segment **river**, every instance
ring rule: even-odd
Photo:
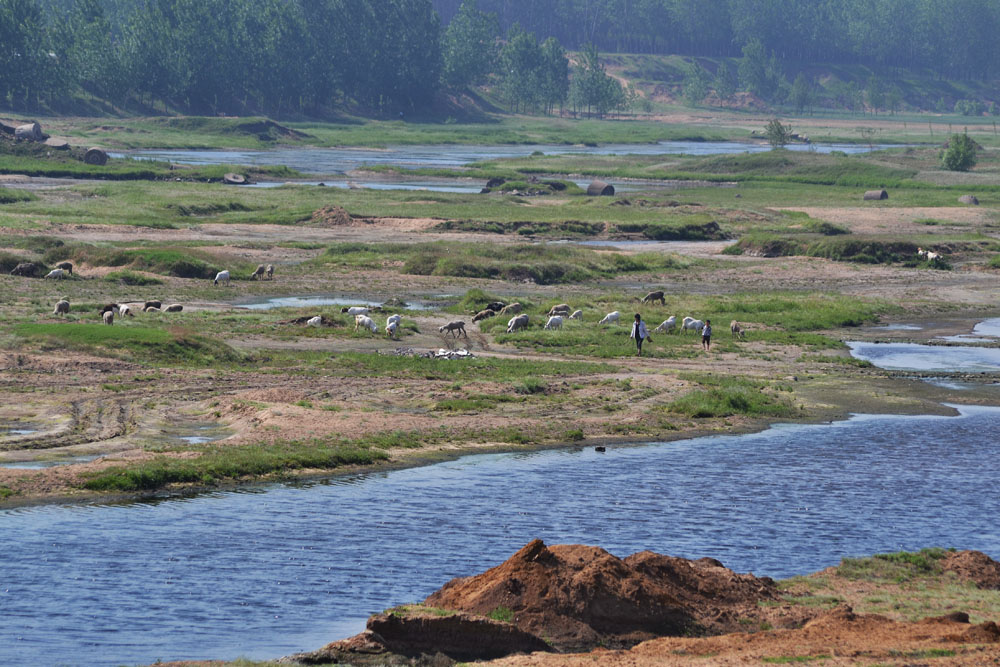
[[[669,154],[704,155],[764,152],[772,149],[767,144],[746,142],[665,141],[651,144],[608,144],[595,146],[539,144],[499,145],[478,145],[460,144],[393,146],[382,148],[284,148],[270,150],[239,150],[183,149],[139,150],[112,154],[112,156],[160,160],[193,165],[231,164],[262,166],[284,165],[305,174],[342,175],[365,166],[391,165],[405,169],[420,168],[454,168],[485,160],[525,157],[537,153],[548,155],[665,155]],[[354,178],[350,183],[375,189],[423,190],[445,192],[478,192],[483,183],[470,184],[456,179],[407,179],[384,176],[377,179],[365,180]],[[791,144],[788,149],[801,151],[861,153],[871,150],[868,146],[852,144]],[[346,188],[348,180],[334,178],[322,181],[325,186]],[[270,187],[281,183],[264,181],[256,185]],[[888,145],[875,145],[875,150],[892,147]],[[643,188],[656,188],[656,183],[648,183]],[[320,181],[305,181],[304,184],[318,185]],[[680,187],[674,182],[671,187]]]
[[[1000,552],[1000,502],[993,491],[1000,469],[1000,408],[961,408],[961,417],[861,416],[828,425],[780,425],[758,434],[719,436],[596,451],[590,448],[502,455],[479,455],[415,469],[356,475],[308,485],[282,485],[146,503],[36,507],[0,511],[3,548],[0,558],[0,664],[105,665],[188,658],[270,658],[319,646],[361,630],[368,615],[394,604],[421,600],[453,577],[475,574],[504,560],[531,539],[599,545],[620,556],[644,549],[691,558],[712,556],[738,571],[781,577],[811,572],[837,563],[841,557],[934,546],[979,549],[996,557]]]

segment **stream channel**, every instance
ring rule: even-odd
[[[318,483],[266,486],[243,491],[121,504],[25,507],[0,511],[3,547],[0,559],[0,664],[61,665],[148,664],[158,659],[271,658],[320,646],[362,630],[368,615],[396,604],[421,600],[453,577],[475,574],[503,561],[530,540],[598,545],[621,557],[644,549],[691,558],[713,556],[737,571],[780,577],[809,573],[839,562],[840,557],[935,546],[978,549],[996,557],[1000,552],[1000,502],[994,492],[1000,469],[1000,408],[959,407],[960,416],[858,416],[831,424],[779,425],[762,432],[609,448],[605,454],[581,447],[530,453],[476,455],[414,469],[342,476]]]
[[[271,150],[186,150],[182,149],[140,150],[112,154],[113,157],[127,157],[168,161],[179,164],[201,165],[230,164],[261,166],[283,165],[305,174],[344,175],[363,166],[391,165],[403,168],[458,168],[479,161],[509,158],[527,157],[536,152],[552,155],[572,154],[577,155],[664,155],[669,154],[706,155],[769,151],[771,147],[764,143],[730,142],[665,141],[651,144],[609,144],[597,146],[533,144],[513,145],[416,145],[379,148],[283,148]],[[478,193],[485,181],[477,180],[473,183],[463,179],[426,179],[394,178],[384,175],[368,179],[354,174],[350,182],[366,188]],[[792,144],[787,149],[826,153],[837,151],[852,154],[871,151],[868,146],[851,144]],[[618,190],[663,188],[662,184],[651,182],[639,186],[622,183],[614,184]],[[325,186],[348,188],[349,182],[341,177],[321,181]],[[275,186],[282,183],[265,181],[255,185],[266,187]],[[306,185],[318,185],[320,181],[302,181]],[[875,145],[875,151],[893,146]],[[578,181],[585,188],[590,181]],[[671,189],[678,187],[678,183],[671,183]]]

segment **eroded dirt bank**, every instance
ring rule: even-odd
[[[645,551],[620,559],[599,548],[579,545],[547,545],[536,539],[500,565],[481,574],[451,581],[419,605],[399,607],[371,617],[366,632],[313,652],[287,657],[282,662],[309,664],[449,664],[457,660],[491,659],[504,652],[509,654],[491,665],[725,665],[821,661],[825,664],[918,664],[983,665],[1000,661],[1000,564],[979,551],[931,552],[926,562],[912,558],[919,575],[905,562],[890,573],[878,569],[892,558],[863,559],[780,584],[768,578],[736,573],[712,558],[689,560]],[[891,601],[896,610],[881,615],[865,611],[878,596]],[[920,608],[922,593],[933,590],[938,597]]]

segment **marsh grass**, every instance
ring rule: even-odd
[[[335,374],[400,378],[419,378],[431,380],[465,381],[519,382],[528,377],[564,377],[582,375],[593,375],[612,372],[616,369],[608,364],[579,361],[544,361],[487,357],[479,357],[450,362],[420,357],[400,356],[349,352],[335,355],[326,364],[326,369]]]
[[[162,329],[130,323],[112,326],[100,324],[68,323],[23,323],[13,326],[13,333],[23,341],[37,345],[42,349],[63,349],[68,348],[110,356],[120,356],[137,362],[164,365],[210,366],[235,363],[244,359],[243,355],[222,342],[180,329]]]
[[[89,474],[82,486],[88,490],[128,492],[154,490],[176,483],[187,483],[213,485],[222,481],[270,475],[284,471],[305,469],[332,470],[348,465],[367,465],[388,459],[388,455],[369,446],[350,444],[294,441],[270,445],[256,445],[236,447],[211,447],[201,449],[201,456],[183,459],[162,455],[149,460],[124,467],[116,467]]]

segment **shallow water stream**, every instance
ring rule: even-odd
[[[620,556],[644,549],[693,558],[712,555],[736,570],[781,577],[815,571],[850,556],[939,545],[978,549],[1000,556],[1000,502],[993,491],[1000,471],[1000,408],[963,408],[961,417],[859,417],[833,424],[780,426],[758,434],[711,437],[595,452],[590,448],[520,454],[473,456],[422,468],[340,478],[321,484],[272,487],[151,503],[29,508],[0,511],[0,609],[0,664],[69,665],[149,663],[157,659],[268,657],[314,648],[361,630],[368,614],[398,603],[420,600],[453,577],[474,574],[502,561],[536,536],[550,543],[595,543]]]

